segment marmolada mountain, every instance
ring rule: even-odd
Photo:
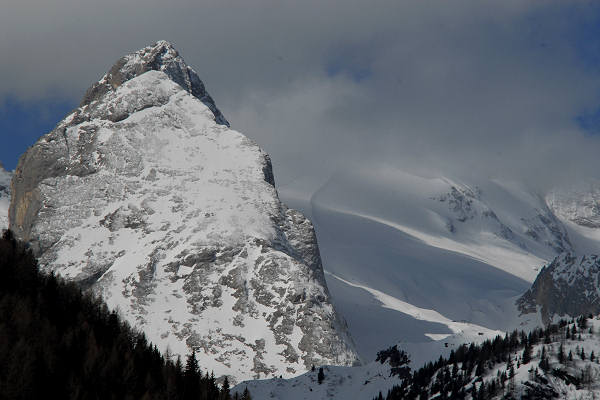
[[[358,359],[346,327],[331,304],[313,226],[302,214],[281,204],[276,191],[270,159],[253,141],[231,129],[196,73],[169,43],[162,41],[120,59],[98,82],[88,89],[79,107],[64,118],[53,131],[41,137],[21,158],[13,176],[9,214],[10,226],[16,236],[29,243],[42,267],[95,292],[132,325],[145,333],[164,352],[184,356],[194,350],[201,366],[236,381],[276,375],[292,376],[320,364],[353,365]]]

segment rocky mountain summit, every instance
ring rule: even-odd
[[[301,214],[280,203],[275,187],[270,159],[255,143],[230,127],[195,72],[183,60],[170,43],[162,41],[120,59],[103,78],[89,89],[80,105],[22,156],[12,179],[12,196],[9,213],[10,225],[17,236],[29,242],[44,269],[51,270],[99,294],[163,350],[184,356],[193,348],[202,367],[237,380],[277,375],[291,376],[315,365],[327,364],[350,365],[358,361],[345,324],[331,304],[312,223]]]
[[[10,183],[12,174],[4,169],[2,163],[0,163],[0,231],[8,227],[8,211],[10,199]]]
[[[571,316],[581,314],[600,314],[600,259],[597,255],[581,256],[576,256],[571,253],[563,253],[542,269],[532,286],[518,301],[519,310],[523,313],[536,312],[540,308],[542,318],[545,323],[550,323],[554,316]]]

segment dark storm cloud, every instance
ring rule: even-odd
[[[253,138],[273,156],[277,178],[284,190],[307,193],[334,171],[388,167],[441,170],[461,174],[517,176],[545,187],[561,180],[597,172],[598,139],[581,130],[576,117],[594,113],[600,105],[599,40],[592,30],[598,20],[598,7],[584,2],[464,1],[309,1],[295,2],[269,1],[110,1],[98,2],[58,0],[51,2],[23,1],[3,6],[0,15],[0,76],[0,95],[28,99],[67,97],[75,100],[122,55],[160,39],[171,40],[199,74],[234,127]]]

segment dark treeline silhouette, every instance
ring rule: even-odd
[[[587,329],[587,319],[592,317],[582,316],[569,322],[562,319],[558,324],[552,324],[544,328],[537,328],[528,333],[516,330],[504,337],[498,336],[492,340],[486,340],[478,345],[473,344],[463,345],[452,351],[447,358],[440,357],[436,362],[430,362],[419,369],[407,374],[401,384],[393,387],[385,396],[380,393],[374,400],[427,399],[433,396],[437,399],[474,399],[511,398],[511,386],[514,390],[515,366],[530,364],[532,357],[532,346],[542,344],[538,370],[537,366],[529,369],[530,382],[525,383],[523,399],[547,399],[556,397],[557,393],[547,386],[548,380],[543,376],[548,373],[580,388],[585,378],[570,375],[562,368],[550,368],[549,357],[554,356],[560,364],[567,364],[573,355],[565,355],[562,344],[556,353],[550,354],[553,346],[545,346],[564,338],[574,340],[582,336],[576,332]],[[496,375],[482,379],[491,369],[496,368],[499,364],[506,365]],[[585,359],[583,348],[578,358]],[[391,348],[380,353],[385,354],[390,352]],[[470,385],[477,381],[475,389]]]
[[[0,240],[0,399],[179,399],[231,400],[227,380],[219,388],[213,375],[203,374],[194,354],[189,355],[184,366],[180,360],[166,359],[144,336],[127,325],[99,299],[82,291],[75,284],[66,282],[52,274],[40,273],[35,257],[6,230]],[[241,397],[236,394],[233,398],[251,398],[247,390]]]

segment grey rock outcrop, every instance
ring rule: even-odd
[[[580,226],[593,229],[600,228],[600,182],[596,181],[583,181],[566,188],[557,189],[551,192],[547,196],[547,202],[549,206],[557,216],[564,220],[569,221]]]
[[[0,163],[0,232],[4,229],[8,228],[8,211],[10,199],[10,182],[12,174],[4,169],[2,163]]]
[[[490,228],[496,236],[517,245],[524,250],[528,250],[527,242],[534,242],[552,250],[554,254],[571,251],[573,247],[571,243],[566,229],[543,199],[529,216],[520,218],[520,224],[516,225],[513,222],[513,229],[499,218],[495,211],[486,203],[482,190],[477,187],[458,186],[452,185],[449,192],[433,199],[448,205],[447,206],[451,216],[446,220],[446,229],[453,234],[461,230],[462,226],[469,223],[483,223]]]
[[[12,183],[10,225],[17,236],[29,242],[43,268],[54,271],[101,296],[163,349],[182,356],[195,349],[201,365],[236,380],[276,375],[290,376],[318,364],[350,365],[358,361],[344,322],[340,319],[330,301],[312,223],[298,212],[287,208],[278,200],[270,159],[253,141],[231,129],[198,77],[168,42],[159,42],[119,60],[103,78],[88,90],[81,105],[38,141],[20,159]]]

